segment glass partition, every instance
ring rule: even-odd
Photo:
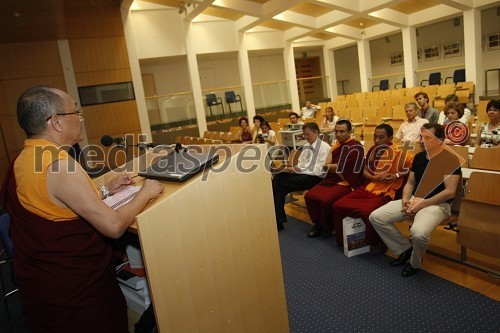
[[[389,80],[389,89],[402,88],[403,79],[405,78],[404,72],[399,72],[401,73],[396,73],[392,74],[382,75],[371,77],[369,78],[371,83],[371,91],[375,91],[380,90],[380,82],[383,80]]]
[[[146,97],[146,101],[149,119],[154,143],[165,144],[170,144],[175,142],[175,136],[199,136],[195,109],[193,100],[193,96],[191,92],[183,92],[151,97]]]
[[[290,109],[291,107],[291,101],[289,87],[287,80],[278,80],[280,81],[275,81],[256,83],[252,85],[255,106],[257,114],[261,114],[267,112],[275,110]]]
[[[318,77],[298,78],[297,83],[300,105],[305,105],[306,101],[310,101],[314,103],[317,103],[330,100],[329,85],[327,76],[316,76]]]

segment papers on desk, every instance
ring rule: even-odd
[[[129,202],[130,202],[142,186],[139,186],[129,185],[126,187],[121,191],[103,200],[106,204],[114,210],[115,210]]]

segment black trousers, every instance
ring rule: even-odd
[[[319,177],[315,176],[283,172],[275,175],[272,181],[275,211],[277,223],[281,223],[286,222],[286,214],[284,208],[286,196],[289,192],[309,190],[323,180]]]

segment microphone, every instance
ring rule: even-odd
[[[118,137],[114,138],[108,135],[104,135],[101,139],[101,144],[106,147],[108,147],[112,145],[113,143],[117,145],[119,145],[126,140],[124,137]]]

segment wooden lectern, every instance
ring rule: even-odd
[[[267,146],[229,145],[225,148],[232,153],[227,156],[220,150],[220,162],[184,183],[162,182],[166,190],[140,213],[129,230],[138,233],[140,241],[159,332],[289,332],[279,244],[272,196],[271,175],[266,169]],[[144,155],[130,162],[137,166],[152,157]],[[111,172],[95,181],[100,183],[115,175]],[[214,146],[204,146],[204,150],[217,148]]]

